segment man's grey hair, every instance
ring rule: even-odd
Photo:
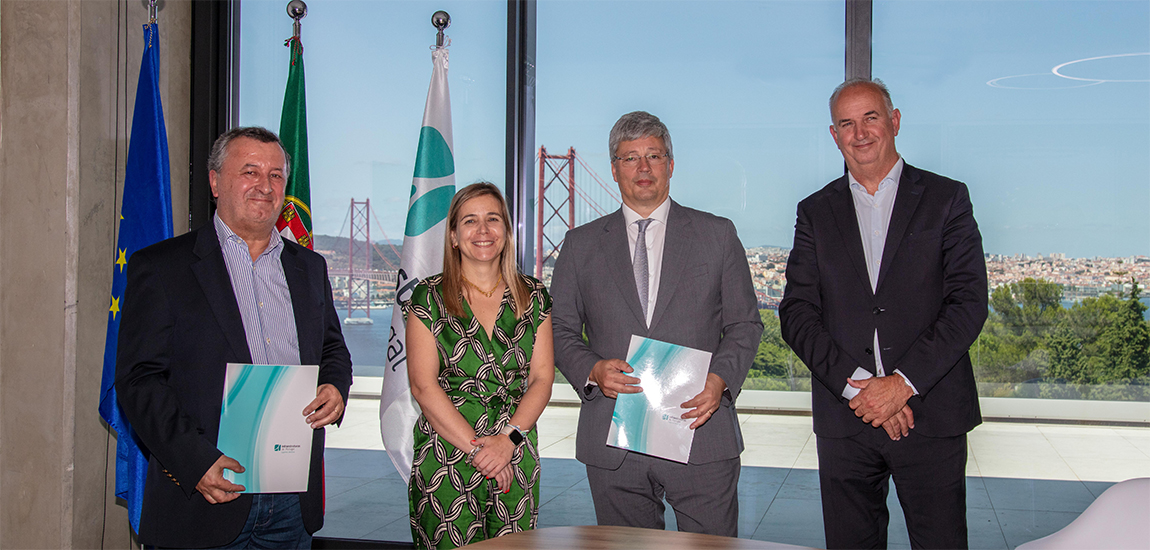
[[[285,181],[290,175],[291,159],[278,136],[273,132],[262,127],[254,126],[250,127],[239,127],[231,129],[217,138],[211,149],[208,160],[208,170],[220,172],[226,159],[228,146],[233,139],[240,138],[250,138],[262,143],[276,143],[284,153],[285,158],[284,177]]]
[[[653,137],[662,139],[668,158],[673,159],[671,136],[667,128],[658,117],[644,111],[634,111],[621,116],[611,130],[609,136],[609,150],[612,161],[617,153],[619,145],[625,141],[631,141],[649,137]]]
[[[872,79],[864,78],[852,78],[845,81],[836,87],[832,93],[829,100],[829,106],[831,113],[833,124],[833,108],[840,96],[845,90],[858,86],[867,86],[879,92],[884,99],[889,116],[893,116],[894,108],[889,89],[881,79],[877,78]]]

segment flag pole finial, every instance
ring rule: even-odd
[[[446,11],[438,10],[432,16],[432,24],[437,29],[436,42],[436,47],[443,47],[444,43],[444,30],[450,26],[451,20],[450,16]]]
[[[158,4],[157,0],[149,0],[148,4],[149,16],[149,23],[157,23],[157,18]]]
[[[301,25],[299,21],[307,15],[307,4],[302,0],[291,0],[287,5],[287,14],[294,20],[293,29],[293,37],[298,38],[300,37]]]

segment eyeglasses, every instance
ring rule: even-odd
[[[623,165],[628,168],[633,168],[637,167],[641,159],[646,159],[649,165],[654,166],[660,166],[666,163],[671,156],[667,153],[650,153],[652,154],[640,155],[630,154],[624,157],[613,156],[613,160],[621,161]]]

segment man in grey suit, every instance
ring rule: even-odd
[[[568,232],[556,264],[551,288],[557,365],[582,398],[575,456],[586,465],[598,524],[664,529],[664,496],[674,509],[679,530],[737,537],[737,488],[743,444],[734,404],[759,344],[763,328],[745,254],[732,221],[682,206],[668,198],[674,164],[670,134],[656,116],[639,111],[623,115],[611,130],[612,175],[621,190],[622,209]],[[632,334],[712,352],[704,391],[681,405],[696,432],[687,465],[605,445],[617,394],[642,392],[643,381],[628,375],[634,371],[625,361]]]

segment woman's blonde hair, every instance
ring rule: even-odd
[[[462,206],[472,199],[484,196],[492,196],[498,201],[504,228],[504,246],[500,254],[500,271],[511,292],[512,306],[516,319],[522,318],[528,307],[530,291],[523,277],[519,276],[515,250],[515,243],[507,204],[502,194],[496,186],[488,182],[479,182],[467,186],[457,192],[451,202],[447,218],[448,227],[445,233],[442,293],[445,308],[449,314],[459,318],[464,316],[462,295],[464,285],[460,250],[452,246],[452,235],[457,229]]]

